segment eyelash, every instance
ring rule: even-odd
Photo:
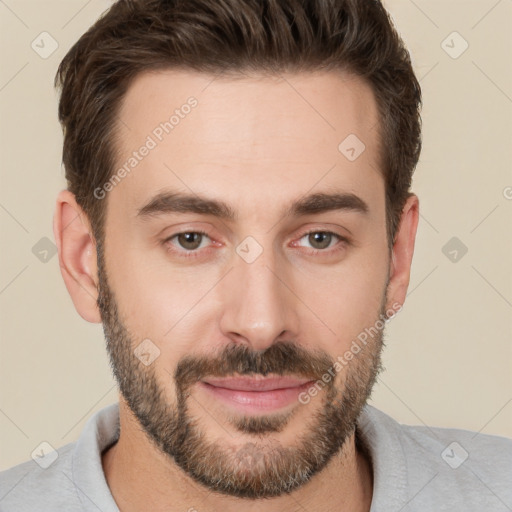
[[[182,250],[177,250],[170,248],[169,244],[173,239],[182,234],[190,233],[199,234],[210,238],[207,232],[197,229],[195,230],[188,230],[179,232],[172,235],[164,240],[163,244],[167,246],[167,251],[185,258],[195,258],[200,257],[200,250],[192,250],[188,251],[184,249]],[[312,229],[301,234],[298,239],[300,240],[306,236],[315,233],[320,233],[332,235],[338,239],[343,247],[339,247],[335,249],[314,249],[310,250],[309,254],[314,256],[320,253],[326,254],[338,252],[351,243],[349,239],[334,232],[326,230]]]

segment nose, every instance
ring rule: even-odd
[[[298,323],[296,298],[289,288],[289,278],[283,270],[284,265],[276,268],[274,258],[270,250],[265,250],[254,262],[248,263],[236,255],[233,260],[234,268],[223,281],[221,291],[222,309],[220,325],[223,335],[238,343],[244,343],[254,350],[264,350],[279,340],[293,341],[297,337]]]

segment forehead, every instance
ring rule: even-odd
[[[285,202],[310,190],[324,191],[329,189],[364,192],[369,203],[375,201],[384,189],[380,169],[379,122],[376,101],[371,87],[360,78],[353,75],[330,72],[284,74],[277,76],[216,76],[190,71],[172,69],[141,74],[133,81],[122,102],[118,117],[116,170],[124,166],[123,178],[110,193],[109,200],[135,215],[137,209],[158,192],[166,188],[204,195],[213,195],[242,208],[250,205],[257,196],[262,204],[272,203],[277,198]]]

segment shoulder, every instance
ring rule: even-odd
[[[364,435],[365,442],[370,446],[371,457],[382,460],[375,460],[375,466],[382,472],[390,472],[396,476],[400,486],[404,489],[402,500],[410,503],[408,510],[434,510],[437,506],[441,510],[450,510],[463,508],[467,511],[486,510],[506,511],[512,508],[512,439],[460,429],[424,426],[402,425],[384,413],[370,406],[366,406],[359,425]],[[415,503],[418,509],[411,505]]]
[[[106,447],[117,441],[119,433],[119,420],[118,403],[105,407],[94,414],[87,422],[76,442],[69,443],[56,450],[46,449],[36,451],[33,456],[34,460],[30,460],[0,473],[0,512],[54,512],[61,509],[70,512],[89,510],[108,512],[118,510],[109,489],[103,472],[101,454]]]
[[[54,451],[47,453],[38,460],[29,460],[0,472],[0,511],[5,512],[20,512],[36,510],[42,512],[64,509],[70,511],[81,510],[80,503],[77,492],[72,480],[71,459],[75,443],[70,443]]]
[[[421,464],[428,464],[436,473],[433,477],[431,492],[444,492],[447,503],[452,503],[453,507],[460,506],[461,500],[468,501],[467,510],[509,510],[512,506],[512,439],[460,429],[432,427],[419,427],[401,425],[402,442],[411,466],[415,466],[417,471],[421,469]]]
[[[461,429],[421,426],[399,425],[402,444],[406,453],[414,454],[419,453],[428,455],[428,459],[454,470],[461,468],[467,464],[467,468],[482,476],[488,475],[495,481],[504,480],[510,488],[512,481],[512,440],[504,437]]]

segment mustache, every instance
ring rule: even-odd
[[[232,344],[225,346],[217,356],[186,356],[179,361],[174,372],[175,382],[184,390],[195,383],[207,377],[225,377],[233,375],[248,375],[259,374],[263,376],[270,374],[275,374],[280,376],[291,375],[315,380],[320,379],[336,362],[326,353],[318,349],[310,351],[292,342],[284,341],[279,341],[262,351],[253,351],[246,345]]]

